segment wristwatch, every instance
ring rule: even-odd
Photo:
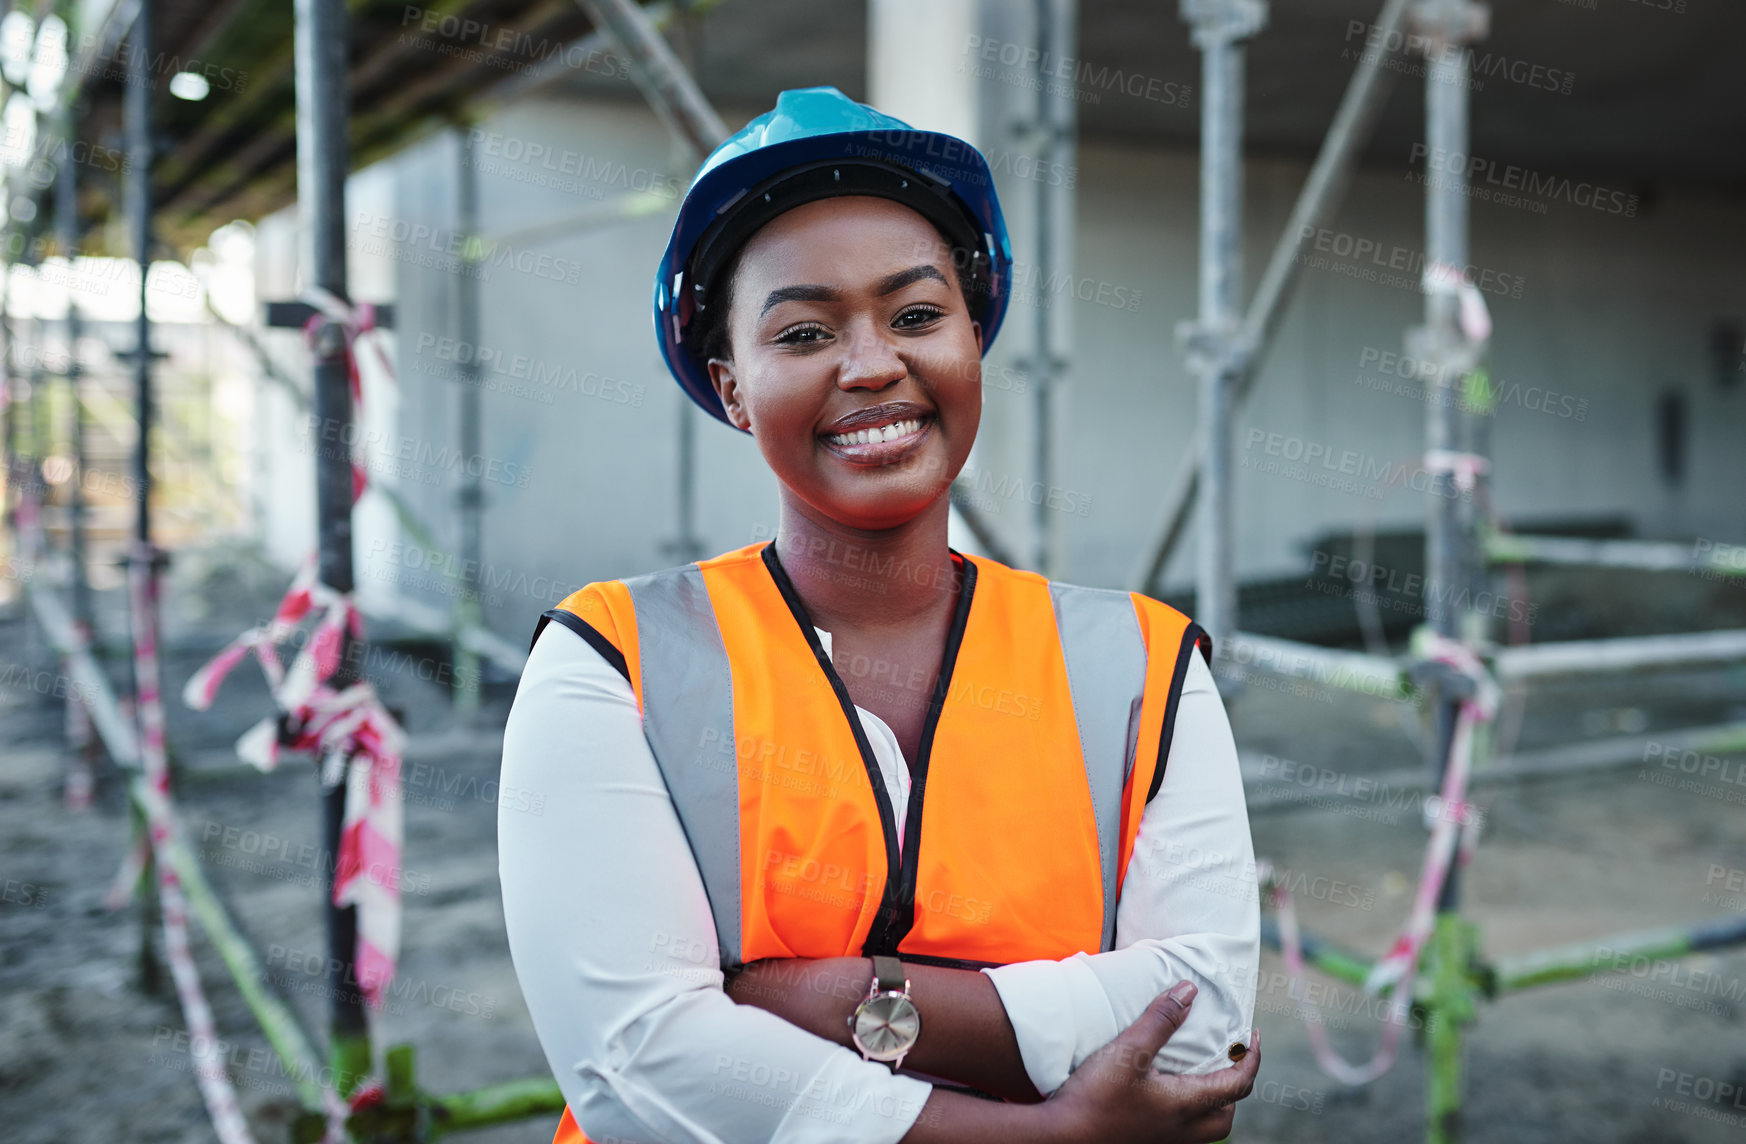
[[[860,1002],[849,1021],[852,1042],[865,1059],[889,1063],[895,1073],[918,1039],[921,1025],[920,1015],[909,994],[909,983],[899,959],[891,956],[873,956],[873,977],[867,997]]]

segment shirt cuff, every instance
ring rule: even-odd
[[[933,1084],[911,1077],[888,1073],[885,1064],[870,1065],[860,1058],[834,1053],[800,1092],[772,1138],[773,1142],[853,1141],[857,1144],[897,1144],[912,1129],[932,1091]],[[870,1077],[869,1068],[876,1069],[880,1076]]]
[[[1012,1027],[1028,1077],[1039,1093],[1046,1097],[1065,1083],[1076,1063],[1113,1039],[1120,1031],[1103,986],[1082,953],[1061,961],[1035,960],[981,969],[994,983]]]

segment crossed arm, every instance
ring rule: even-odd
[[[925,1032],[903,1064],[905,1070],[957,1082],[1018,1103],[1036,1103],[1057,1089],[1086,1059],[1139,1017],[1158,994],[1182,979],[1195,981],[1201,997],[1155,1062],[1162,1071],[1192,1075],[1226,1068],[1230,1044],[1248,1039],[1258,964],[1259,921],[1255,872],[1234,743],[1213,679],[1202,658],[1192,657],[1162,787],[1142,817],[1117,910],[1116,950],[1053,962],[1027,962],[978,972],[904,962]],[[813,1034],[849,1048],[848,1020],[872,979],[868,958],[760,961],[727,984],[735,1002],[766,1010]]]
[[[905,962],[911,996],[923,1018],[924,1033],[904,1062],[905,1069],[960,1083],[1016,1103],[1034,1103],[1043,1099],[1026,1073],[1017,1037],[992,979],[981,972]],[[728,982],[726,992],[736,1003],[761,1008],[812,1034],[852,1049],[848,1022],[856,1006],[867,994],[872,976],[870,958],[843,957],[820,959],[776,959],[754,962]]]
[[[538,814],[500,804],[499,852],[506,926],[521,987],[554,1073],[583,1126],[621,1139],[897,1142],[935,1104],[928,1083],[862,1060],[848,1045],[848,1016],[866,991],[871,968],[864,958],[791,959],[757,964],[727,984],[717,964],[707,898],[647,745],[628,685],[582,640],[553,624],[534,647],[506,733],[502,785],[537,794]],[[1229,1042],[1247,1037],[1259,933],[1253,868],[1229,728],[1203,664],[1185,689],[1164,787],[1143,818],[1117,914],[1117,951],[973,972],[906,964],[926,1031],[905,1066],[1023,1103],[1048,1095],[1178,980],[1194,980],[1201,994],[1155,1060],[1172,1074],[1225,1068]],[[1202,758],[1209,747],[1184,731],[1205,727],[1230,757]],[[1000,1106],[974,1101],[991,1117]]]

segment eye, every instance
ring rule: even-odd
[[[812,323],[808,323],[788,328],[780,333],[773,339],[776,344],[806,347],[819,344],[828,337],[828,331],[823,327]]]
[[[898,314],[893,320],[893,327],[912,329],[920,328],[944,316],[945,311],[933,305],[916,305],[908,308]]]

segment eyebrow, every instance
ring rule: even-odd
[[[894,293],[916,282],[928,279],[936,280],[942,285],[950,285],[938,269],[934,265],[922,264],[893,274],[881,280],[876,289],[877,295],[884,296]]]
[[[770,292],[760,312],[760,318],[779,303],[790,301],[819,302],[840,301],[841,293],[828,285],[798,285],[779,288]],[[943,285],[949,285],[943,274],[935,266],[923,264],[887,276],[876,283],[875,294],[882,297],[889,295],[917,282],[932,279]]]

